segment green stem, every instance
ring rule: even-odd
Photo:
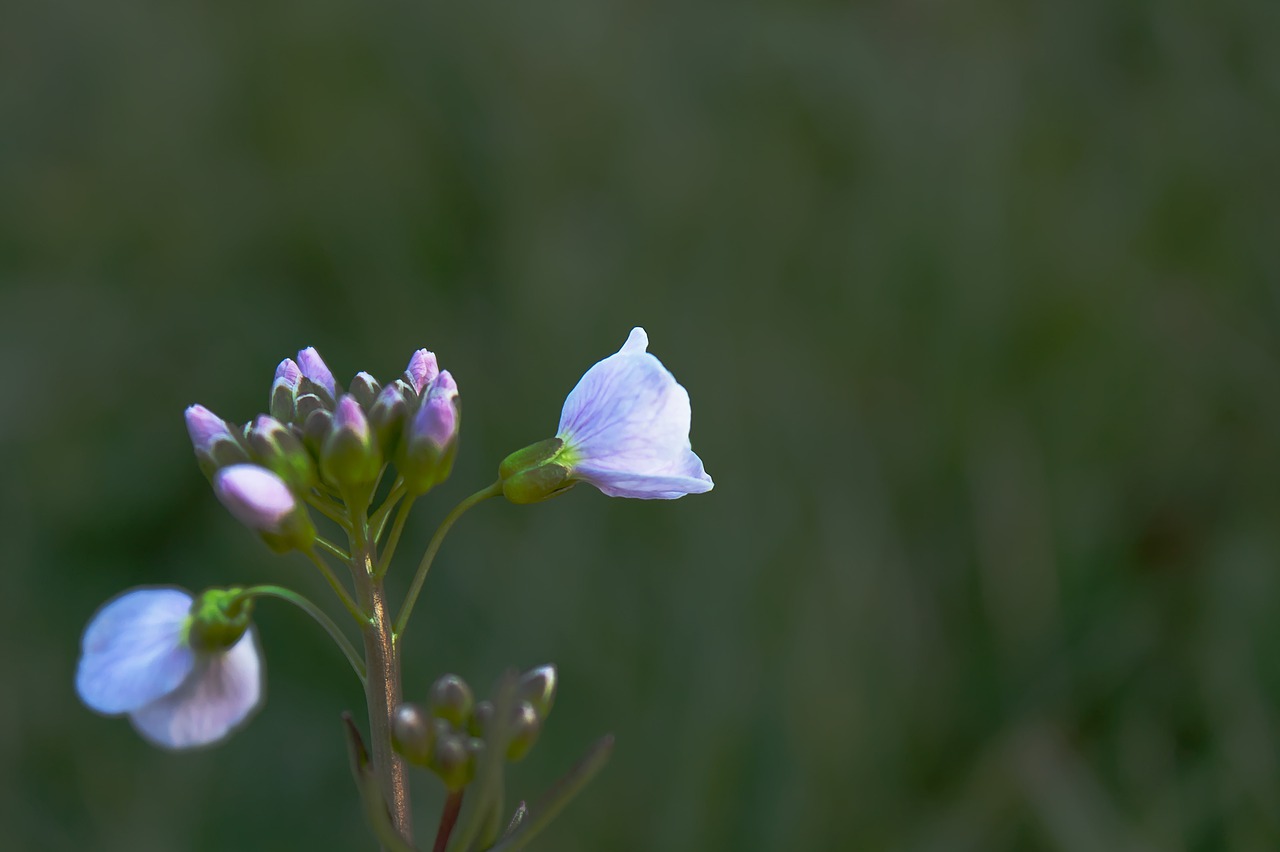
[[[464,499],[446,516],[434,534],[420,563],[409,591],[395,623],[395,635],[398,639],[403,636],[410,616],[427,574],[445,536],[455,521],[470,508],[486,499],[500,495],[502,491],[502,482],[498,481]]]
[[[243,598],[270,597],[291,603],[309,615],[327,632],[347,658],[363,685],[366,681],[366,668],[364,662],[359,656],[354,647],[328,615],[309,599],[287,588],[271,585],[260,585],[244,589],[238,597]]]
[[[321,536],[317,536],[315,542],[320,548],[335,557],[346,563],[350,562],[350,554],[338,545]]]
[[[306,502],[326,517],[335,522],[345,530],[350,530],[350,523],[341,504],[329,496],[314,491],[306,497]]]
[[[376,511],[371,515],[369,525],[373,533],[372,538],[376,542],[381,539],[386,523],[391,511],[397,503],[407,492],[403,480],[398,478],[392,487],[386,498]]]
[[[408,516],[416,497],[407,497],[401,505],[392,526],[390,535],[378,563],[376,570],[376,576],[380,577],[384,576],[389,568]]]
[[[347,610],[362,628],[369,624],[369,616],[364,614],[355,602],[329,566],[313,548],[305,552],[322,573]]]
[[[374,775],[388,802],[392,824],[397,832],[407,840],[413,839],[406,763],[392,748],[392,714],[401,701],[401,675],[399,654],[383,583],[375,570],[377,560],[376,545],[370,535],[366,499],[360,503],[347,502],[353,514],[351,541],[352,560],[350,568],[361,608],[369,613],[370,618],[362,627],[366,663],[368,672],[365,689],[370,728],[370,745]]]

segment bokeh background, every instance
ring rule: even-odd
[[[513,772],[511,795],[534,796],[602,731],[619,737],[612,764],[535,846],[537,850],[976,850],[1274,850],[1280,846],[1280,12],[1275,2],[874,3],[576,0],[363,3],[19,0],[0,9],[0,417],[3,605],[0,621],[0,806],[5,850],[370,850],[347,771],[337,716],[362,698],[339,655],[300,612],[264,602],[257,618],[270,674],[266,709],[222,748],[170,755],[78,705],[71,687],[80,630],[101,601],[136,583],[282,582],[329,600],[304,560],[275,558],[218,506],[192,459],[180,414],[194,401],[241,422],[263,410],[274,365],[314,344],[344,381],[361,368],[389,378],[423,345],[459,378],[466,412],[454,479],[416,507],[399,576],[452,502],[489,481],[505,452],[552,434],[564,393],[638,324],[694,399],[693,443],[717,482],[714,492],[668,504],[608,499],[586,488],[533,508],[489,502],[460,522],[437,563],[407,641],[409,697],[447,670],[484,686],[506,666],[558,662],[563,690],[539,748]],[[429,836],[442,796],[425,775],[415,783],[418,831]]]

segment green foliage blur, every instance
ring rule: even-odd
[[[436,675],[453,670],[482,689],[507,666],[560,665],[561,694],[538,748],[512,771],[510,795],[533,798],[597,735],[613,730],[619,745],[607,770],[533,848],[566,852],[1277,850],[1280,838],[1280,4],[1254,2],[872,3],[577,0],[441,2],[21,0],[0,10],[0,354],[8,376],[0,417],[3,607],[0,631],[0,848],[22,851],[371,850],[345,760],[339,713],[364,710],[358,685],[324,635],[299,612],[265,601],[257,609],[270,698],[253,723],[219,748],[167,754],[78,704],[71,686],[80,632],[97,605],[133,584],[283,583],[336,607],[304,559],[277,559],[218,506],[190,453],[181,412],[196,401],[237,422],[263,412],[276,363],[314,344],[344,382],[361,369],[389,378],[425,345],[460,382],[464,432],[453,478],[416,507],[393,583],[400,592],[435,523],[456,500],[491,481],[505,453],[553,434],[564,393],[638,324],[693,398],[693,441],[717,488],[673,503],[611,500],[585,487],[535,507],[488,502],[460,522],[435,565],[407,636],[407,698],[421,700]],[[415,784],[416,829],[429,839],[443,795],[425,774]]]

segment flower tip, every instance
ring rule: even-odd
[[[647,352],[648,340],[647,334],[642,327],[635,327],[631,331],[626,341],[618,352],[621,354],[641,354]]]
[[[302,372],[298,364],[292,358],[285,358],[278,366],[275,372],[273,382],[283,382],[292,388],[296,388],[302,377]]]
[[[284,521],[297,507],[297,502],[287,485],[276,473],[258,465],[245,463],[232,465],[221,469],[214,476],[214,490],[219,499],[234,516],[248,527],[263,532],[279,532]]]
[[[299,351],[297,363],[302,376],[324,387],[333,397],[337,397],[336,382],[331,371],[314,347],[308,347]]]
[[[437,359],[434,353],[426,349],[419,349],[412,355],[405,372],[417,394],[421,395],[425,387],[439,375],[439,371]]]

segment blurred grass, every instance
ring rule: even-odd
[[[295,612],[261,608],[271,700],[249,728],[215,751],[177,757],[149,750],[122,722],[95,718],[70,689],[79,632],[98,603],[131,584],[277,581],[324,594],[301,561],[274,560],[219,509],[190,458],[180,411],[195,400],[240,421],[262,410],[273,365],[300,346],[316,344],[339,375],[397,373],[414,347],[431,346],[462,386],[466,431],[454,480],[418,510],[401,553],[412,554],[449,504],[489,479],[503,453],[549,434],[572,382],[639,323],[694,399],[694,444],[718,484],[713,493],[662,506],[610,500],[581,490],[539,507],[485,506],[460,524],[441,555],[409,639],[409,695],[447,669],[484,684],[505,666],[557,661],[565,685],[542,744],[513,774],[513,796],[533,796],[602,730],[619,735],[612,765],[537,846],[570,850],[1270,850],[1279,847],[1280,399],[1278,395],[1280,12],[1273,3],[661,3],[430,4],[53,2],[0,9],[0,355],[11,368],[0,425],[6,590],[0,642],[0,785],[6,848],[21,850],[369,849],[345,766],[337,714],[361,700],[323,636]],[[416,796],[423,835],[441,798],[423,779]]]

